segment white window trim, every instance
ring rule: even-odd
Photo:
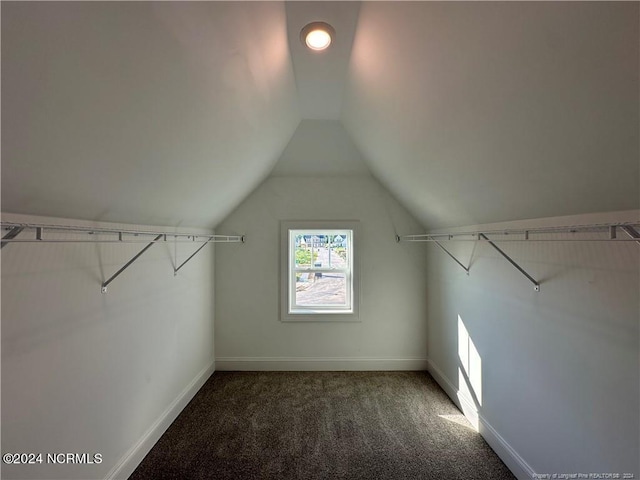
[[[280,259],[280,297],[280,319],[284,322],[359,322],[359,299],[360,295],[359,282],[359,223],[355,221],[342,221],[281,221],[281,233],[280,242],[281,246]],[[296,311],[290,311],[290,297],[292,293],[290,285],[291,268],[290,263],[290,230],[352,230],[351,267],[350,273],[352,277],[351,306],[350,312],[345,312],[342,307],[324,307],[316,311],[307,308]]]

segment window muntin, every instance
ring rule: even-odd
[[[288,314],[350,314],[354,313],[353,298],[353,229],[305,228],[303,229],[288,229]]]

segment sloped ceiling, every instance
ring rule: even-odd
[[[635,2],[369,2],[361,5],[352,55],[342,120],[373,172],[427,227],[461,225],[592,212],[640,208],[639,179],[639,4]]]
[[[270,175],[274,176],[313,176],[317,177],[336,176],[371,176],[370,170],[357,148],[338,120],[323,120],[303,119],[299,125]]]
[[[159,225],[215,226],[275,168],[274,175],[307,175],[364,173],[364,164],[427,228],[591,212],[639,208],[639,3],[629,2],[187,2],[2,2],[2,210],[8,212]],[[298,36],[303,25],[316,19],[330,22],[338,34],[330,50],[317,56],[303,49]],[[337,147],[355,161],[347,167],[335,152]]]
[[[165,225],[213,226],[226,216],[272,169],[300,120],[296,90],[287,37],[284,3],[205,2],[2,2],[2,211],[98,220]]]

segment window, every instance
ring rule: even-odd
[[[282,222],[282,252],[281,283],[282,321],[358,321],[357,308],[358,304],[356,256],[355,241],[357,233],[357,222],[335,221],[337,222]]]

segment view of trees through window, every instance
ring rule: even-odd
[[[350,231],[336,232],[328,232],[314,231],[304,232],[296,231],[292,245],[295,249],[295,265],[294,269],[295,277],[295,302],[296,307],[323,306],[349,306],[350,302],[349,294],[350,284],[349,261]]]

